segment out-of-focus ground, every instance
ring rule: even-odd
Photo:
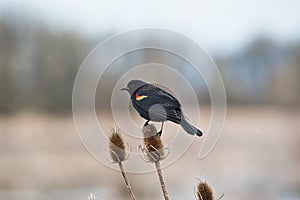
[[[202,161],[197,159],[199,148],[197,140],[184,156],[172,165],[164,169],[164,174],[171,199],[195,199],[193,193],[197,181],[195,177],[202,174],[209,183],[213,186],[216,196],[225,193],[223,199],[238,200],[262,199],[267,200],[293,200],[300,199],[300,159],[299,155],[300,137],[299,133],[300,127],[300,108],[285,109],[278,107],[228,107],[226,121],[221,138],[212,153]],[[0,117],[0,199],[13,200],[37,199],[41,200],[52,199],[68,199],[79,200],[86,199],[90,192],[94,193],[101,199],[130,199],[120,174],[94,160],[84,149],[78,139],[71,116],[65,117],[24,113],[11,116]],[[138,199],[163,199],[156,173],[138,174],[140,175],[129,174],[129,178]],[[208,110],[204,110],[202,121],[209,121],[205,117]]]

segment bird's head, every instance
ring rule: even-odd
[[[146,84],[146,83],[140,80],[132,80],[128,82],[127,86],[122,87],[120,90],[124,90],[129,92],[131,96],[139,87],[140,87]]]

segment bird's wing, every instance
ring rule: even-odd
[[[182,107],[181,106],[178,100],[171,94],[165,90],[153,85],[149,84],[148,84],[144,86],[143,86],[140,91],[143,92],[145,92],[145,94],[150,94],[148,95],[153,96],[153,100],[155,101],[159,101],[160,104],[164,104],[166,106],[171,106],[175,108],[180,107]],[[155,98],[156,97],[158,98]]]
[[[157,91],[159,96],[161,97],[159,98],[165,98],[165,99],[170,101],[172,102],[174,106],[178,107],[182,107],[181,106],[179,102],[173,95],[166,91],[158,87],[155,87],[156,91]]]
[[[152,121],[164,121],[167,119],[176,122],[180,121],[181,118],[182,117],[178,115],[177,111],[180,110],[181,106],[179,102],[174,96],[162,89],[153,85],[148,84],[139,89],[139,94],[147,96],[147,98],[146,98],[141,101],[136,101],[137,106],[138,106],[142,109],[149,112],[149,117],[152,118],[156,118],[158,119]]]
[[[157,104],[153,106],[149,109],[149,114],[150,118],[156,119],[156,118],[158,119],[153,121],[163,121],[170,120],[174,122],[179,123],[181,119],[181,118],[176,111],[177,110],[171,109],[169,109],[164,106],[162,106],[158,104]]]

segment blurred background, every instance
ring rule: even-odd
[[[196,155],[198,151],[197,143],[177,162],[164,170],[171,199],[194,199],[193,188],[197,181],[194,177],[203,174],[208,182],[213,186],[216,195],[224,193],[224,199],[271,199],[300,200],[300,133],[300,2],[296,0],[280,1],[213,1],[208,2],[196,1],[183,2],[169,1],[152,1],[148,2],[134,1],[74,1],[0,0],[0,195],[0,199],[87,199],[89,192],[94,192],[101,199],[130,199],[119,173],[101,165],[88,154],[81,145],[77,137],[72,118],[72,90],[77,70],[85,57],[99,43],[111,35],[128,30],[146,27],[156,27],[177,31],[189,37],[200,44],[206,49],[218,66],[224,81],[228,103],[226,120],[221,138],[215,149],[206,159],[199,161]],[[138,199],[162,199],[156,175],[150,174],[137,175],[131,174],[130,179],[136,191]],[[210,112],[210,101],[208,92],[202,92],[199,99],[204,122],[209,122]],[[130,62],[130,56],[122,61],[123,65]],[[106,108],[97,102],[102,112]],[[165,74],[160,74],[161,78],[167,78]]]

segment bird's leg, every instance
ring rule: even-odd
[[[144,123],[144,127],[147,126],[150,120],[148,120]]]
[[[164,122],[162,122],[161,129],[157,134],[159,136],[163,135],[162,134],[162,133]]]

